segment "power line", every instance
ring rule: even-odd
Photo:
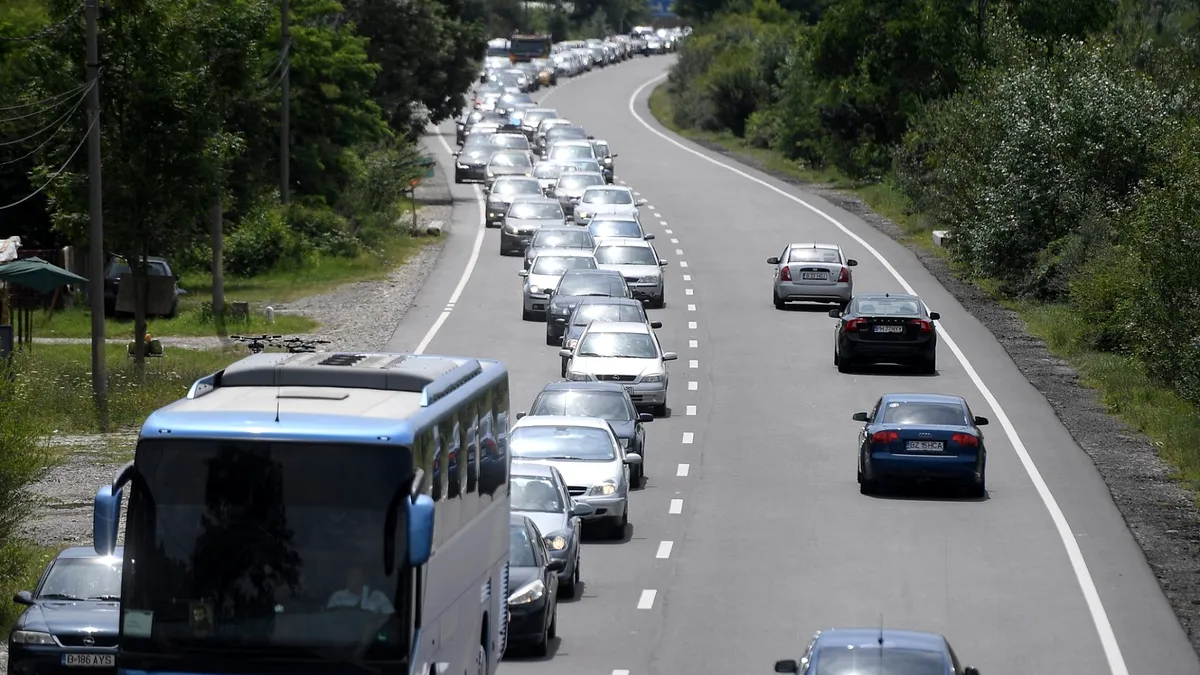
[[[5,124],[15,122],[24,119],[41,116],[70,102],[70,99],[64,96],[60,98],[56,101],[37,110],[20,115],[3,119],[0,119],[0,124]],[[78,88],[72,93],[77,93],[85,89],[89,83],[85,83]]]
[[[33,41],[54,33],[61,29],[80,14],[87,3],[81,2],[75,10],[62,20],[45,28],[28,35],[22,36],[0,36],[0,41],[15,42]]]
[[[96,122],[94,119],[83,138],[77,145],[65,162],[50,177],[50,178],[32,193],[21,199],[13,203],[4,206],[0,206],[0,211],[6,210],[17,206],[31,199],[41,193],[47,188],[63,173],[87,140]]]
[[[48,97],[39,101],[4,107],[0,107],[0,112],[6,112],[28,108],[42,106],[63,99],[67,98],[81,91],[87,87],[90,82],[84,82],[73,89],[69,91]]]
[[[34,148],[25,154],[19,157],[10,160],[0,161],[0,166],[4,166],[20,162],[28,158],[38,152],[54,139],[71,120],[67,118],[55,129],[53,133]],[[80,97],[68,114],[69,115],[77,111],[86,99],[86,90],[85,95]]]
[[[23,143],[39,136],[43,134],[51,128],[67,119],[78,106],[78,103],[75,109],[69,110],[65,113],[41,129],[31,134],[17,140],[0,142],[0,147],[15,145]],[[80,101],[86,98],[87,93],[97,85],[94,80],[87,88],[80,97]]]

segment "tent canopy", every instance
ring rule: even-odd
[[[49,293],[62,286],[75,283],[87,283],[86,279],[69,271],[36,257],[16,260],[8,263],[0,264],[0,281],[9,283],[31,289],[41,293]]]

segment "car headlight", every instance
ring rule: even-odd
[[[616,493],[616,486],[614,482],[609,481],[593,486],[589,491],[589,496],[610,496]]]
[[[578,343],[578,339],[569,339],[564,343],[565,348],[572,349],[576,347]]]
[[[545,595],[545,584],[539,579],[529,583],[521,587],[511,594],[508,599],[508,604],[513,605],[527,604],[536,601]]]
[[[569,371],[567,375],[567,379],[571,381],[589,381],[590,377],[585,373],[573,371]]]
[[[607,157],[603,158],[603,163],[606,165],[611,165],[612,163],[612,158],[610,157]]]
[[[494,176],[493,172],[489,171],[487,171],[486,174],[486,176],[490,178],[494,177]]]
[[[553,534],[545,538],[546,546],[553,551],[563,551],[567,546],[568,541],[566,537],[561,534]]]
[[[532,294],[541,294],[544,290],[536,286],[529,286],[529,293]]]
[[[56,645],[50,633],[31,631],[17,630],[12,633],[11,638],[12,642],[16,644],[35,645]]]
[[[588,211],[577,210],[576,213],[577,217],[584,219],[588,219],[592,216]]]
[[[458,169],[462,169],[466,170],[471,168],[468,164],[462,163],[458,163],[457,166]]]
[[[654,374],[650,375],[642,376],[641,381],[648,383],[655,382],[661,382],[665,381],[665,374]]]
[[[571,311],[571,307],[567,306],[561,306],[555,309],[555,313],[560,314],[569,314]]]

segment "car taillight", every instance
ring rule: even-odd
[[[979,439],[974,435],[962,433],[956,433],[951,436],[951,441],[959,446],[970,447],[978,447],[979,443]]]
[[[790,272],[790,268],[787,266],[785,266],[781,269],[779,279],[782,281],[790,281],[792,280]]]
[[[915,325],[919,327],[920,332],[925,333],[932,332],[933,326],[931,322],[923,319],[914,319],[909,322],[911,325]]]
[[[841,283],[850,282],[850,273],[848,267],[842,267],[839,275],[838,282]]]
[[[855,318],[848,321],[845,326],[845,331],[857,331],[861,325],[865,324],[865,320],[861,318]]]
[[[899,435],[897,431],[893,431],[883,431],[877,432],[872,435],[872,444],[886,444],[899,439]]]

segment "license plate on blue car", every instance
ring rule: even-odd
[[[63,665],[69,667],[115,667],[115,655],[111,654],[63,654]]]
[[[935,453],[939,453],[944,452],[944,442],[940,441],[908,441],[905,448],[910,452]]]

